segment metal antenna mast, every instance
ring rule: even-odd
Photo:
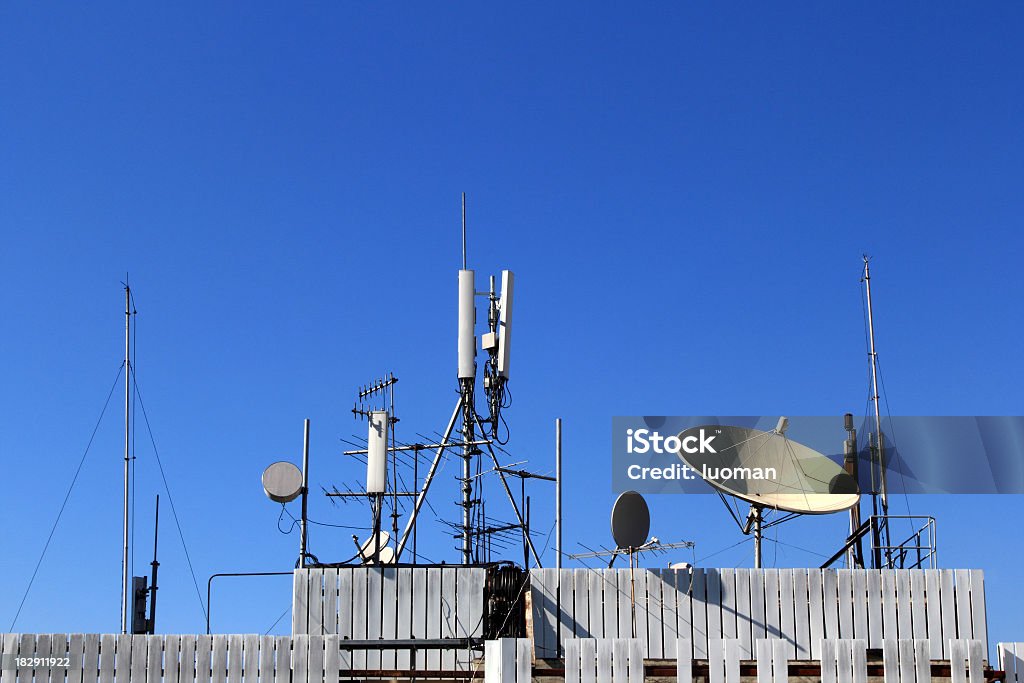
[[[472,326],[475,322],[475,306],[472,301],[475,296],[475,280],[472,273],[467,268],[466,241],[466,194],[462,192],[462,225],[463,269],[460,273],[460,325],[469,323],[468,340],[474,345],[469,354],[460,348],[459,382],[462,412],[461,426],[462,436],[462,457],[463,461],[462,474],[462,545],[463,563],[469,565],[472,561],[473,530],[472,523],[473,491],[472,480],[472,457],[477,450],[474,444],[475,406],[474,391],[476,378],[475,341]],[[468,291],[462,289],[461,284],[464,276],[467,281]],[[465,306],[469,307],[468,313],[462,310]],[[466,331],[460,330],[460,335],[466,335]]]
[[[302,472],[301,508],[300,531],[300,549],[298,563],[298,567],[302,568],[306,567],[308,530],[307,521],[309,480],[309,457],[310,421],[308,418],[304,420],[304,428]]]
[[[472,443],[474,439],[474,392],[473,379],[460,379],[460,393],[462,397],[462,457],[463,461],[462,484],[462,502],[463,512],[462,535],[462,546],[463,562],[469,565],[472,561],[473,530],[471,509],[474,505],[472,481],[472,458],[477,449]]]
[[[556,418],[556,493],[555,510],[556,532],[556,569],[562,569],[562,484],[563,480],[562,465],[562,423],[561,418]]]
[[[882,508],[882,517],[888,516],[887,480],[886,475],[884,438],[882,434],[880,412],[880,400],[878,382],[878,369],[873,320],[873,314],[869,264],[869,258],[866,254],[863,256],[864,268],[863,282],[865,283],[869,334],[869,357],[871,362],[872,380],[872,398],[874,409],[877,442],[876,446],[879,488],[876,492],[873,485],[873,499],[877,500],[879,492]],[[874,531],[875,537],[875,565],[878,569],[881,564],[879,537],[888,537],[887,520],[884,520],[881,529],[876,518]],[[877,502],[875,502],[875,514],[877,518]],[[884,545],[888,546],[887,539]]]
[[[125,313],[126,317],[125,336],[125,355],[124,359],[125,375],[124,432],[123,500],[123,535],[121,615],[121,634],[128,634],[129,590],[129,511],[130,429],[131,392],[131,363],[130,359],[131,319],[131,295],[130,288],[126,282],[124,287],[125,291]]]

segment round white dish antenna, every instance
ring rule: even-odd
[[[267,496],[272,500],[279,503],[286,503],[292,501],[302,493],[302,475],[298,467],[289,462],[280,461],[272,464],[265,469],[262,476],[262,485]]]
[[[648,506],[643,496],[634,491],[626,491],[619,495],[613,507],[611,518],[611,528],[613,539],[619,549],[638,548],[646,543],[650,527],[650,514]]]
[[[784,436],[788,421],[780,420],[779,428],[768,432],[744,427],[709,425],[693,427],[679,433],[679,458],[713,487],[725,493],[760,507],[802,514],[827,514],[847,510],[858,503],[860,494],[857,482],[837,463],[821,453]]]
[[[381,548],[379,555],[379,564],[386,565],[394,563],[396,557],[394,549],[389,546]]]
[[[390,564],[394,563],[396,557],[394,549],[388,545],[391,539],[390,534],[383,530],[375,535],[371,533],[369,537],[360,547],[359,554],[364,564],[370,565],[375,564]],[[378,554],[378,558],[375,562],[374,557],[375,550]]]

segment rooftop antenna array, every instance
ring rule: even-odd
[[[518,531],[522,535],[524,558],[540,565],[540,559],[529,532],[529,499],[525,494],[525,479],[554,480],[543,475],[503,467],[497,453],[508,443],[508,428],[501,412],[511,404],[507,386],[509,380],[514,276],[510,270],[502,271],[499,290],[495,277],[490,277],[488,291],[477,292],[475,272],[468,268],[467,247],[466,195],[462,193],[462,262],[457,281],[457,373],[458,400],[446,427],[435,443],[402,443],[395,434],[394,385],[398,381],[392,374],[359,390],[359,400],[352,413],[368,420],[367,442],[348,442],[355,447],[343,454],[367,459],[366,491],[346,487],[325,492],[329,497],[347,500],[370,497],[373,533],[369,540],[377,547],[394,543],[393,561],[399,562],[411,538],[414,560],[419,557],[416,551],[416,525],[430,487],[436,477],[442,458],[451,453],[460,458],[459,489],[460,521],[446,523],[456,531],[462,563],[469,564],[489,561],[494,546],[510,547],[510,535]],[[508,524],[487,516],[483,491],[484,476],[496,474],[515,516]],[[482,384],[486,407],[484,416],[477,411],[477,297],[487,298],[487,327],[479,341],[485,354]],[[413,483],[411,491],[400,491],[399,455],[411,456]],[[382,508],[386,499],[392,499],[390,537],[381,528]],[[419,457],[426,450],[434,453],[421,485],[419,471]],[[522,493],[518,505],[506,477],[519,477]],[[406,515],[400,499],[414,497],[412,508]],[[406,516],[404,528],[399,529],[399,517]],[[491,467],[485,471],[482,463],[486,457]],[[365,544],[357,544],[365,558]],[[386,558],[373,553],[375,562]]]
[[[532,555],[539,567],[540,559],[530,536],[528,514],[529,498],[524,495],[518,506],[506,478],[508,468],[503,468],[495,451],[508,442],[507,425],[505,437],[501,437],[502,410],[510,405],[507,385],[510,375],[514,274],[509,270],[502,270],[499,295],[494,276],[489,277],[489,291],[476,292],[475,272],[468,269],[466,245],[466,196],[462,194],[462,222],[463,268],[459,271],[458,304],[458,376],[461,412],[462,458],[461,494],[462,520],[460,529],[463,563],[489,560],[490,539],[495,534],[502,534],[517,528],[522,532],[525,559]],[[515,515],[514,523],[496,524],[488,520],[483,505],[481,474],[496,473]],[[482,380],[488,415],[482,419],[476,409],[475,393],[477,373],[476,352],[476,296],[485,296],[487,301],[487,331],[481,337],[481,349],[487,353]],[[529,478],[554,480],[537,474],[521,471],[516,473],[522,484]],[[484,473],[481,464],[481,456],[487,454],[494,468]],[[475,444],[478,428],[481,444]],[[474,496],[474,485],[478,479],[477,492]]]

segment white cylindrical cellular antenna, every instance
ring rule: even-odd
[[[475,271],[463,269],[459,271],[458,284],[459,293],[458,312],[458,379],[474,379],[476,375],[476,367],[475,356],[476,352],[475,329]]]
[[[366,492],[373,494],[382,494],[386,492],[387,457],[387,445],[389,426],[389,417],[387,411],[371,411],[369,419],[368,444],[367,451],[367,469]]]
[[[507,379],[509,377],[511,330],[513,298],[514,278],[512,271],[502,270],[499,329],[499,341],[497,363],[498,374]]]

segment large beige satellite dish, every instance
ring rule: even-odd
[[[857,483],[841,466],[822,454],[785,436],[787,421],[784,417],[776,430],[764,431],[742,427],[707,425],[689,428],[678,434],[680,447],[677,452],[681,460],[716,489],[759,507],[801,514],[825,514],[845,511],[858,503],[860,495]]]

